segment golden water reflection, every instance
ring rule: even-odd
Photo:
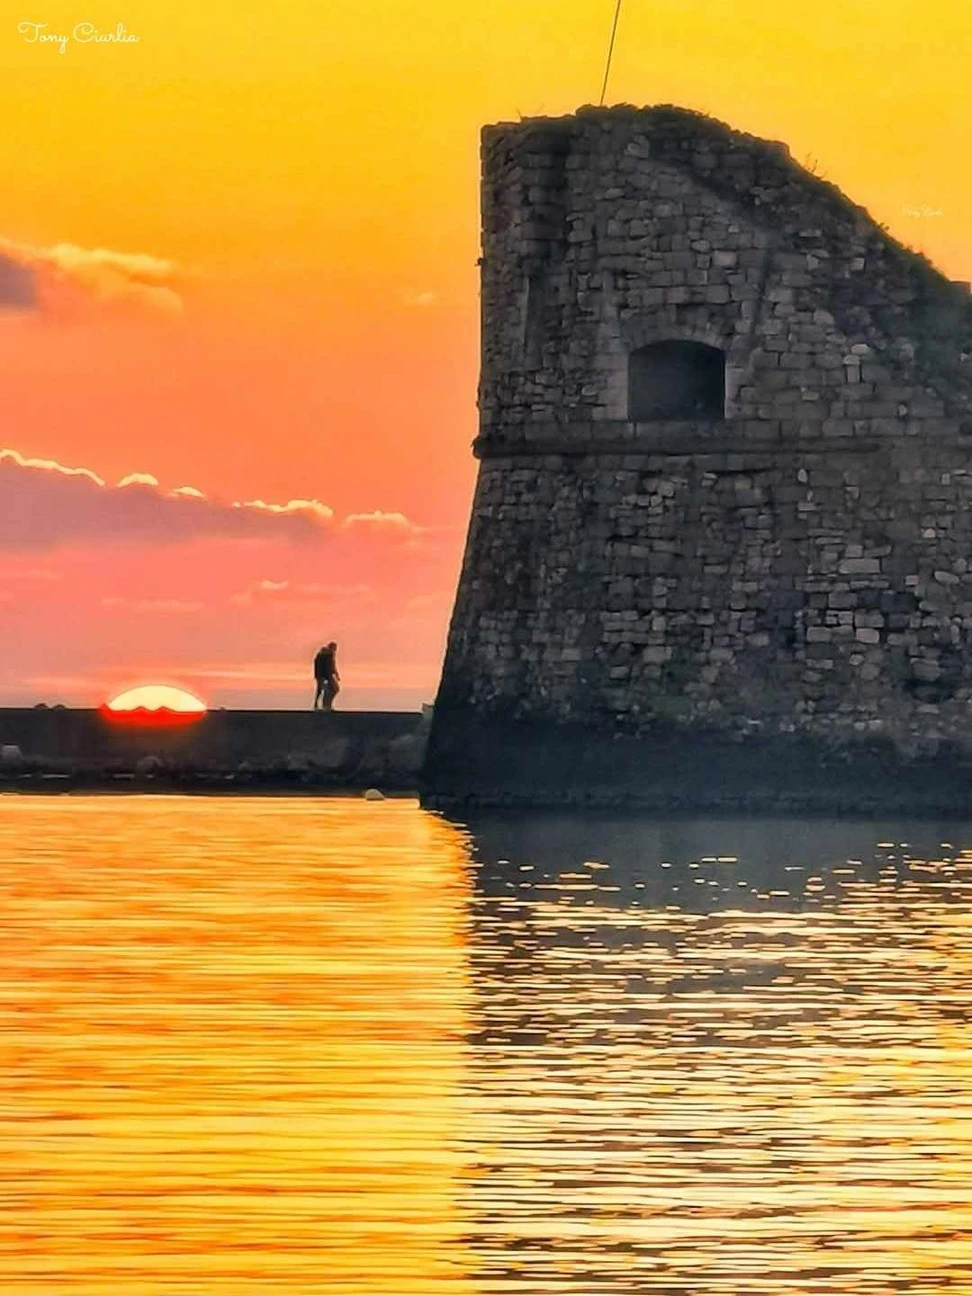
[[[754,822],[661,825],[548,818],[483,824],[475,848],[480,861],[471,954],[478,1032],[467,1084],[478,1100],[477,1159],[486,1171],[473,1195],[480,1226],[470,1239],[482,1291],[525,1293],[972,1293],[972,857],[934,827]]]
[[[666,1293],[972,1293],[972,826],[742,822],[670,823],[532,816],[453,825],[405,800],[0,798],[3,905],[0,915],[0,1293],[5,1296],[411,1296]]]
[[[465,1047],[464,855],[458,833],[410,804],[161,798],[9,800],[0,803],[0,857],[5,861],[0,1014],[4,1060],[0,1076],[0,1291],[5,1296],[261,1296],[265,1293],[457,1293],[471,1290],[458,1266],[460,1228],[456,1204],[463,1166],[457,1121]]]

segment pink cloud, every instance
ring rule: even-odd
[[[401,513],[376,510],[368,513],[351,513],[343,520],[342,527],[348,531],[379,533],[407,537],[419,534],[423,530]]]
[[[333,510],[316,499],[293,499],[283,504],[268,503],[259,498],[254,500],[235,502],[232,507],[279,517],[294,516],[306,516],[321,522],[329,522],[334,518]]]
[[[375,594],[370,586],[361,584],[352,586],[285,580],[274,580],[265,578],[253,583],[243,590],[230,596],[234,604],[250,604],[259,603],[279,605],[284,604],[329,604],[340,603],[346,605],[353,600],[374,599]]]
[[[18,468],[50,472],[66,476],[76,476],[85,477],[98,486],[106,486],[105,481],[90,469],[66,466],[52,459],[25,456],[15,450],[8,448],[0,448],[0,467],[7,463]]]
[[[106,249],[86,249],[66,242],[45,248],[0,238],[0,259],[8,269],[0,278],[0,287],[6,287],[6,304],[39,308],[44,313],[63,315],[66,309],[83,304],[105,307],[133,307],[171,315],[182,314],[184,301],[174,286],[181,278],[175,262],[145,254],[124,253]]]
[[[63,580],[63,573],[49,568],[42,568],[32,567],[19,570],[8,565],[3,573],[3,579],[9,582],[26,583],[40,585]]]
[[[378,532],[387,536],[417,533],[420,529],[399,513],[353,514],[338,524],[331,508],[315,499],[293,499],[283,503],[254,500],[220,502],[187,485],[165,492],[153,474],[139,471],[124,475],[114,487],[89,468],[67,466],[51,459],[26,456],[13,449],[0,449],[0,548],[15,550],[48,550],[72,543],[103,544],[167,544],[204,536],[223,536],[240,540],[282,538],[295,542],[320,541],[341,531]]]

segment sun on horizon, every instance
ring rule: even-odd
[[[206,714],[208,709],[205,703],[195,695],[187,690],[167,685],[153,685],[134,686],[104,703],[101,709],[110,719],[118,721],[138,721],[142,723],[179,723],[197,719]]]

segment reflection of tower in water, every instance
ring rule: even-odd
[[[961,915],[972,895],[972,866],[951,852],[939,864],[941,834],[934,826],[764,822],[663,823],[534,816],[472,823],[476,875],[470,945],[475,1032],[469,1057],[470,1159],[476,1166],[464,1204],[480,1290],[513,1294],[744,1291],[768,1295],[812,1281],[825,1247],[833,1280],[850,1291],[909,1271],[918,1230],[957,1225],[949,1182],[963,1156],[959,1129],[944,1129],[950,1103],[961,1100],[951,1014],[969,1008],[968,958],[961,950]],[[929,1183],[929,1154],[943,1136],[949,1148]],[[960,1258],[959,1235],[940,1252],[943,1272]],[[918,1049],[927,1060],[907,1079]],[[913,1239],[896,1203],[914,1223]]]

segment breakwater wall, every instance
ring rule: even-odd
[[[0,787],[39,788],[146,785],[186,788],[352,788],[376,786],[386,791],[412,790],[424,752],[426,721],[419,712],[315,712],[243,710],[214,710],[198,720],[165,728],[112,721],[97,710],[58,708],[0,708]]]

